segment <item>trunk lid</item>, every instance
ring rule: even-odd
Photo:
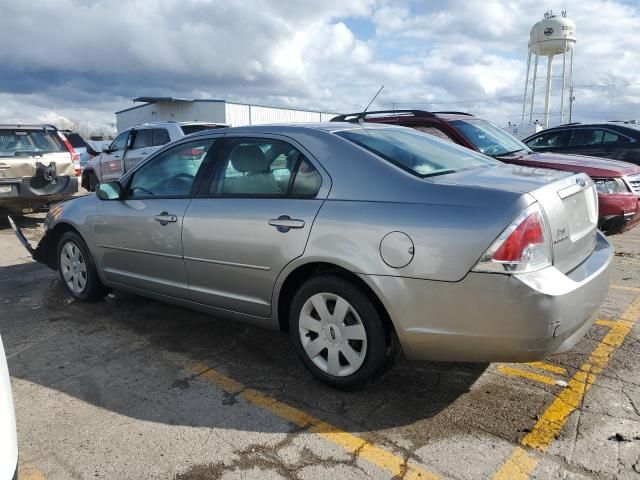
[[[553,255],[553,265],[564,273],[569,272],[581,263],[591,254],[595,247],[598,218],[598,204],[597,193],[593,181],[585,174],[577,174],[554,182],[534,190],[528,193],[541,205],[548,222]]]

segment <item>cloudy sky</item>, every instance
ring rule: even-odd
[[[31,0],[25,2],[3,0],[0,59],[0,122],[59,121],[62,117],[99,129],[116,123],[113,112],[131,106],[133,97],[155,95],[223,99],[336,111],[359,111],[383,83],[385,87],[374,106],[384,108],[459,109],[475,113],[502,125],[519,120],[523,92],[529,30],[547,9],[566,10],[578,26],[574,73],[575,95],[574,120],[638,118],[640,102],[640,1],[566,0],[508,0],[453,0],[445,1],[375,0],[255,0],[233,1],[191,0]]]

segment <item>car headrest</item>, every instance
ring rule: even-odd
[[[239,145],[232,151],[230,159],[232,166],[236,171],[244,173],[261,173],[269,170],[270,162],[259,147],[256,145]]]

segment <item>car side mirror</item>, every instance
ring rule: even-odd
[[[117,182],[110,182],[106,183],[100,183],[98,186],[97,197],[102,200],[116,200],[120,199],[121,195],[121,185]]]
[[[102,146],[102,152],[109,153],[110,149],[110,145],[106,144]]]

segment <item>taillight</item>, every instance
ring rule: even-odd
[[[473,270],[475,271],[509,273],[524,273],[534,271],[551,265],[552,261],[548,230],[546,222],[539,205],[535,203],[522,212],[503,232],[485,253]]]
[[[74,172],[77,177],[82,176],[82,171],[80,163],[79,158],[73,147],[64,134],[60,132],[57,132],[59,137],[69,152],[71,156],[72,162],[74,166]]]

